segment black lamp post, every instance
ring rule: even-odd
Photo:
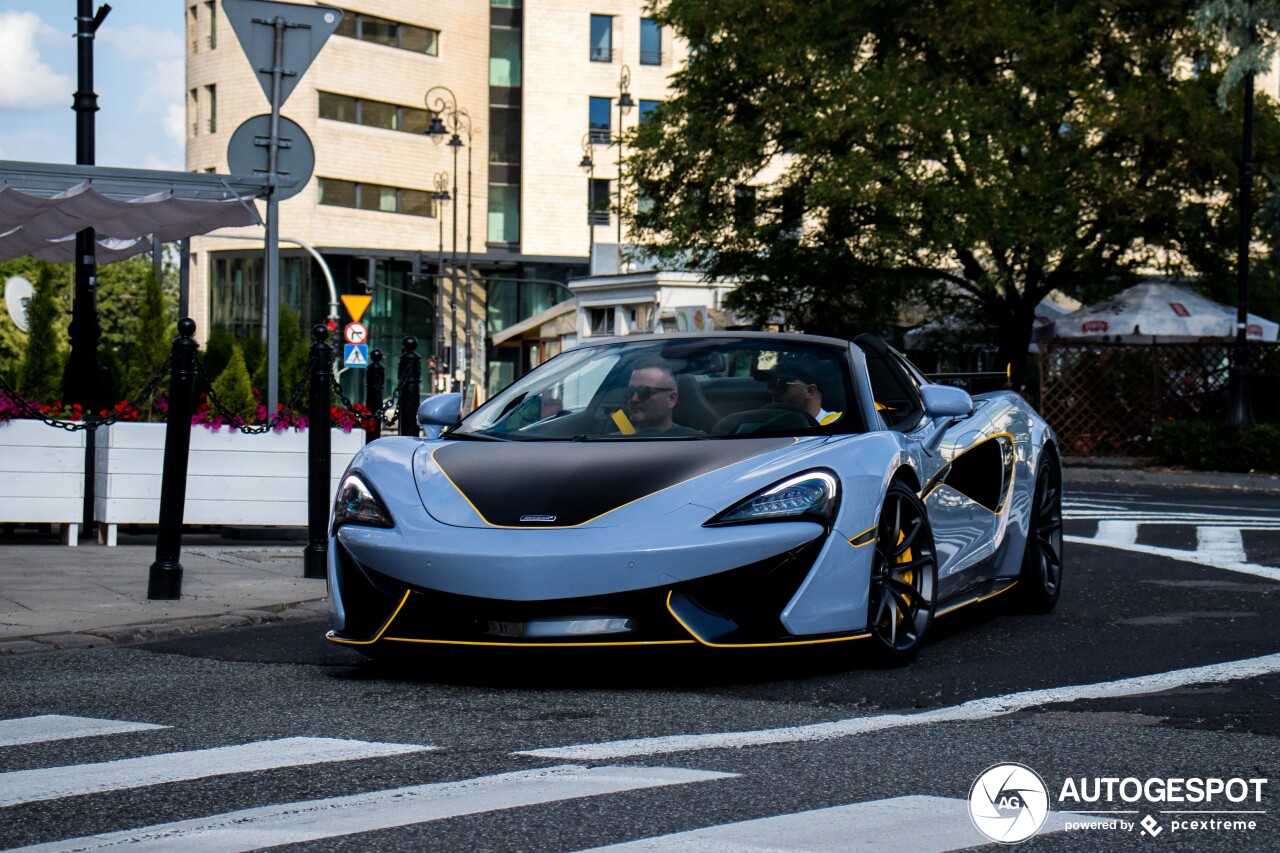
[[[461,148],[468,147],[466,267],[466,285],[465,306],[466,328],[463,339],[465,345],[471,324],[471,181],[472,158],[471,154],[473,130],[471,118],[467,111],[458,107],[456,95],[448,87],[436,86],[429,90],[424,97],[425,104],[433,114],[426,134],[438,145],[448,136],[448,145],[453,151],[453,199],[458,199],[458,153]],[[449,389],[453,391],[457,367],[458,353],[457,319],[458,265],[457,261],[458,247],[458,203],[453,208],[453,225],[451,258],[452,274],[451,303],[451,329],[452,353],[450,359],[451,371]],[[468,140],[464,143],[460,134],[465,134]]]
[[[444,253],[443,226],[444,216],[440,206],[448,203],[451,199],[449,191],[449,173],[442,171],[434,175],[434,191],[431,197],[435,203],[439,230],[438,241],[438,257],[434,313],[435,317],[434,346],[434,361],[437,372],[444,364],[443,358],[444,340],[443,315],[443,287],[444,277],[443,273]],[[436,377],[433,372],[431,392],[436,393]]]
[[[63,388],[67,401],[79,404],[94,412],[105,404],[106,370],[98,360],[98,349],[101,333],[96,304],[96,235],[94,229],[88,228],[76,233],[75,286],[72,319],[69,326],[70,354],[64,371]],[[93,14],[91,0],[78,0],[77,17],[77,46],[78,86],[73,98],[72,108],[76,115],[76,165],[96,165],[95,114],[98,108],[94,84],[93,46],[96,31],[112,8],[104,4]]]
[[[1252,213],[1252,140],[1254,96],[1254,73],[1251,69],[1244,77],[1243,108],[1243,133],[1239,200],[1240,222],[1237,257],[1237,279],[1238,291],[1236,333],[1231,357],[1227,425],[1239,429],[1249,428],[1255,424],[1248,386],[1248,353],[1247,338],[1249,257]],[[1254,1],[1250,0],[1248,11],[1248,48],[1256,44],[1256,26],[1253,19]]]
[[[622,236],[623,189],[624,145],[623,118],[635,105],[628,90],[630,85],[630,71],[628,66],[624,64],[621,69],[619,81],[618,122],[617,142],[618,148],[618,183],[617,196],[618,200],[617,239],[618,264],[617,271],[622,272],[623,249]]]
[[[595,203],[594,192],[594,162],[592,154],[591,134],[589,130],[582,138],[583,157],[579,164],[580,168],[589,175],[587,217],[589,239],[588,258],[588,274],[593,273],[594,235],[595,222],[594,217],[594,207]]]

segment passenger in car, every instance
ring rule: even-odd
[[[687,436],[703,434],[699,430],[673,423],[673,412],[679,397],[676,378],[672,365],[662,360],[655,359],[642,362],[633,369],[625,394],[627,419],[637,435]]]
[[[823,409],[823,384],[834,380],[833,375],[835,371],[828,365],[811,356],[795,354],[782,356],[774,368],[759,373],[760,377],[766,380],[772,403],[786,405],[804,411],[816,420],[819,425],[826,425],[839,419],[843,412]]]

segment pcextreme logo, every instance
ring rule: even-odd
[[[1021,764],[1006,763],[991,766],[976,779],[970,791],[968,805],[971,818],[976,828],[989,839],[1003,843],[1017,843],[1031,837],[1042,827],[1049,809],[1047,788],[1043,780],[1036,772]]]

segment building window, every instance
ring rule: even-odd
[[[519,187],[512,185],[499,185],[491,184],[489,190],[488,223],[488,242],[513,244],[519,242]]]
[[[489,162],[497,164],[520,164],[521,127],[520,129],[521,112],[518,108],[491,106],[489,115],[490,119]]]
[[[193,54],[198,52],[199,37],[198,22],[198,5],[193,4],[189,8],[189,15],[187,23],[188,39],[190,46],[190,50]]]
[[[615,309],[611,306],[608,307],[588,307],[587,312],[590,336],[610,336],[614,334],[614,323]]]
[[[427,110],[321,91],[319,95],[319,117],[327,119],[417,134],[424,134],[429,124],[429,114]]]
[[[642,123],[649,119],[651,115],[655,112],[661,102],[657,100],[639,99],[638,121]]]
[[[418,190],[355,182],[321,177],[318,181],[318,204],[425,217],[435,217],[434,203],[429,192]]]
[[[661,28],[658,22],[650,18],[641,18],[640,25],[640,41],[639,56],[641,65],[660,65],[662,61],[661,36]]]
[[[591,96],[589,107],[589,134],[590,142],[594,144],[609,144],[611,140],[611,98]]]
[[[207,97],[208,129],[210,134],[217,133],[217,97],[216,84],[212,84],[205,87]]]
[[[756,214],[757,192],[755,186],[745,185],[739,185],[734,188],[733,220],[735,227],[740,228],[754,227],[756,223]]]
[[[594,62],[613,62],[612,38],[613,24],[612,16],[592,14],[590,18],[590,60]]]
[[[210,0],[205,3],[208,13],[209,28],[208,43],[210,50],[215,50],[217,47],[217,16],[216,3]]]
[[[437,57],[439,49],[439,30],[420,27],[366,14],[344,10],[344,14],[335,33],[347,37]]]
[[[521,83],[521,47],[519,30],[494,27],[490,29],[490,85],[498,87],[519,87]]]
[[[190,120],[190,136],[194,137],[199,135],[199,126],[200,122],[199,113],[199,104],[198,89],[191,89],[189,92],[188,107],[188,113]]]
[[[522,4],[521,0],[491,0],[490,5],[497,8],[521,8]]]
[[[611,180],[591,178],[589,182],[589,192],[588,221],[590,225],[605,225],[610,224]]]

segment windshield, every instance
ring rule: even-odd
[[[570,349],[530,372],[471,414],[451,434],[523,440],[683,439],[816,434],[856,431],[860,426],[859,418],[844,413],[852,410],[847,352],[839,347],[782,338],[721,336],[628,341]]]

